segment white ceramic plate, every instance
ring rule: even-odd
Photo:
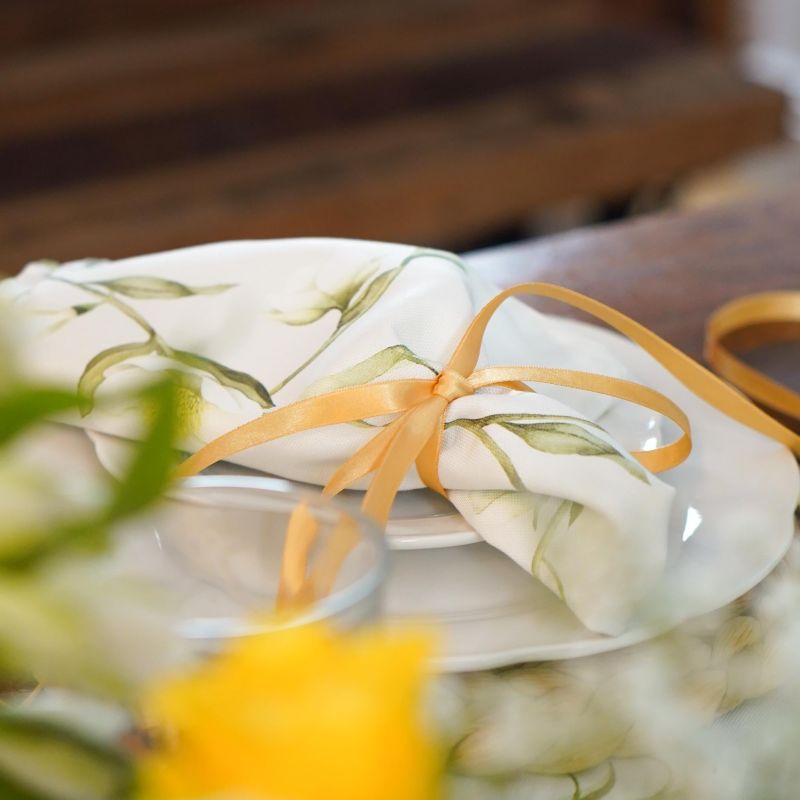
[[[578,657],[618,649],[646,639],[689,618],[720,608],[755,586],[773,569],[788,549],[794,532],[794,512],[800,491],[797,462],[785,448],[732,421],[693,395],[639,348],[615,334],[589,325],[558,319],[557,324],[580,327],[603,341],[641,380],[675,399],[692,420],[695,448],[688,462],[662,476],[678,490],[671,524],[670,561],[665,576],[624,635],[609,637],[588,632],[555,596],[494,548],[475,540],[475,534],[435,496],[425,492],[401,493],[389,530],[394,548],[393,571],[386,589],[386,613],[389,618],[437,625],[446,634],[440,667],[452,671],[484,669],[513,663]],[[126,443],[93,434],[99,458],[112,473],[119,469]],[[614,419],[604,422],[619,436],[623,415],[618,408]],[[357,501],[359,493],[351,493],[348,503]]]

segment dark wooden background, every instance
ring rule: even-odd
[[[531,215],[569,200],[616,201],[647,186],[664,187],[697,168],[781,136],[782,100],[777,94],[743,81],[729,56],[730,20],[727,0],[410,0],[400,3],[383,0],[140,0],[129,4],[99,0],[3,0],[0,17],[0,272],[14,272],[30,258],[115,257],[219,239],[306,235],[334,235],[409,241],[461,249],[517,231]]]

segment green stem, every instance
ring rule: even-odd
[[[531,572],[536,577],[545,554],[546,549],[556,532],[560,523],[570,506],[571,501],[563,500],[559,505],[555,512],[548,523],[546,528],[536,547],[531,566]]]
[[[110,292],[89,283],[78,283],[62,278],[56,277],[52,279],[80,288],[102,299],[139,326],[147,334],[155,349],[160,355],[169,358],[173,356],[174,351],[160,336],[150,324],[137,311]]]
[[[102,290],[96,286],[89,283],[76,282],[60,277],[54,277],[50,279],[57,281],[79,288],[103,299],[142,328],[147,333],[149,337],[159,342],[161,341],[156,332],[144,318],[131,307],[106,290]]]
[[[519,491],[525,491],[525,486],[510,458],[488,434],[480,424],[478,420],[462,419],[456,419],[446,424],[445,429],[453,426],[460,427],[472,433],[479,440],[495,459],[501,467],[514,488]]]
[[[346,326],[337,328],[331,336],[310,356],[277,384],[269,390],[270,395],[273,396],[282,389],[303,371],[325,351],[336,339],[342,333]]]

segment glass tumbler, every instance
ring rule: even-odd
[[[263,476],[201,476],[188,478],[175,487],[152,519],[124,538],[115,560],[128,573],[165,588],[178,631],[199,652],[212,652],[231,638],[325,620],[347,629],[375,619],[380,613],[381,591],[387,569],[387,548],[382,531],[368,518],[314,492],[300,489],[285,481]],[[283,551],[290,516],[301,502],[319,527],[308,557],[309,567],[326,547],[343,517],[356,537],[337,575],[329,593],[292,614],[275,613]]]

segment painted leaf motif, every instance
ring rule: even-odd
[[[645,483],[649,483],[645,470],[636,462],[628,458],[614,448],[611,444],[589,432],[580,425],[569,423],[541,423],[528,425],[506,422],[502,422],[501,426],[522,439],[531,447],[544,452],[561,455],[576,455],[602,457],[613,461],[623,468],[634,477]]]
[[[173,359],[185,365],[201,371],[207,374],[224,387],[237,391],[263,408],[272,408],[274,404],[268,390],[257,380],[249,374],[227,367],[213,360],[188,351],[172,350],[169,354]]]
[[[455,427],[463,428],[475,436],[491,454],[503,470],[512,486],[519,491],[524,491],[525,487],[512,461],[506,453],[485,430],[480,420],[458,419],[446,424],[446,428]]]
[[[499,413],[478,418],[477,417],[474,421],[484,427],[494,424],[502,425],[505,423],[524,423],[563,422],[577,424],[603,431],[601,426],[589,420],[573,416],[565,415],[540,414],[530,413]]]
[[[94,406],[94,399],[97,390],[104,380],[109,369],[128,360],[158,351],[158,343],[151,337],[146,341],[115,346],[102,351],[93,357],[86,366],[78,382],[77,390],[81,398],[80,413],[84,417],[91,412]]]
[[[369,282],[364,284],[361,290],[350,305],[343,312],[337,327],[341,329],[345,326],[350,324],[367,312],[383,295],[402,270],[403,264],[379,275]]]
[[[350,305],[369,279],[373,277],[377,269],[371,263],[356,272],[342,284],[337,288],[329,288],[322,293],[332,303],[331,307],[335,307],[344,310]]]
[[[202,287],[189,286],[178,282],[153,276],[129,276],[105,281],[93,281],[93,285],[98,285],[133,299],[164,299],[177,298],[198,295],[212,295],[219,294],[233,287],[235,284],[221,284]]]
[[[275,320],[284,324],[298,326],[310,324],[317,321],[330,311],[337,310],[343,313],[352,302],[354,297],[363,289],[364,285],[375,272],[375,268],[368,266],[350,276],[338,287],[327,289],[322,289],[317,285],[297,293],[294,297],[294,306],[289,308],[272,308],[268,310],[269,316]]]
[[[435,371],[428,363],[414,354],[410,349],[403,345],[394,345],[378,352],[351,367],[316,381],[304,395],[313,396],[336,390],[344,387],[369,383],[384,375],[398,365],[404,362],[414,363],[425,367],[435,374]]]
[[[479,515],[483,513],[495,504],[512,497],[517,493],[513,490],[484,490],[470,492],[470,497],[474,512]]]
[[[73,312],[74,310],[76,316],[80,316],[84,314],[89,312],[103,303],[98,302],[93,303],[89,303],[79,304],[72,306]]]
[[[287,325],[296,326],[301,326],[310,324],[317,321],[330,311],[338,306],[322,304],[303,308],[290,310],[270,309],[268,313],[270,317],[276,321]]]
[[[565,500],[560,503],[548,522],[541,536],[534,553],[531,565],[531,571],[533,575],[538,575],[543,560],[548,546],[559,529],[561,522],[564,518],[570,512],[572,503]]]

